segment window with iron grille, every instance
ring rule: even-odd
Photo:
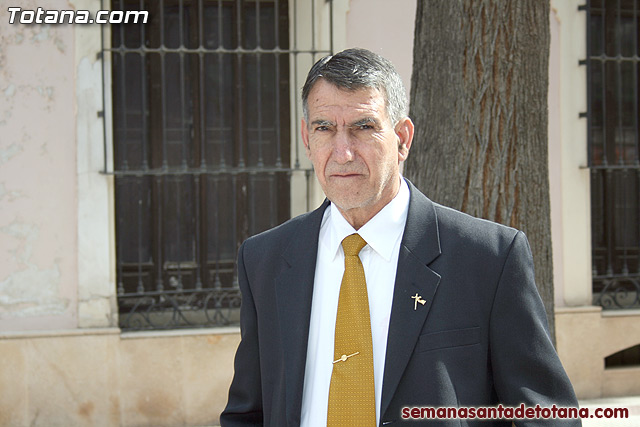
[[[586,62],[588,70],[588,149],[591,184],[592,257],[594,303],[605,308],[640,308],[640,264],[639,260],[640,244],[640,119],[639,114],[640,8],[637,0],[589,0],[587,4],[587,57]]]
[[[103,49],[111,55],[113,144],[116,222],[117,285],[120,325],[123,329],[152,329],[237,324],[240,302],[235,265],[237,249],[245,238],[281,223],[290,217],[290,183],[293,170],[291,155],[290,60],[299,52],[289,49],[290,31],[290,6],[288,0],[112,0],[112,10],[147,10],[151,21],[145,25],[127,24],[111,26],[111,47]]]

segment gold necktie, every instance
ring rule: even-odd
[[[341,284],[336,322],[333,369],[330,386],[327,425],[329,427],[343,427],[350,426],[375,427],[376,422],[372,340],[371,333],[368,297],[363,266],[358,255],[366,243],[358,234],[352,234],[341,241],[345,256],[345,272]]]

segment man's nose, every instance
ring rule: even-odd
[[[333,149],[334,159],[338,164],[344,164],[354,160],[354,142],[346,129],[340,129],[336,134],[334,140],[334,145]]]

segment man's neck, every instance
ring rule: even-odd
[[[363,226],[384,208],[389,203],[396,197],[400,188],[402,178],[398,176],[397,185],[389,190],[389,195],[384,195],[379,200],[372,204],[366,206],[347,210],[343,210],[340,206],[336,205],[337,208],[348,223],[356,230],[360,229]]]

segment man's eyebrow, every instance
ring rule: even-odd
[[[376,118],[372,117],[366,117],[356,121],[351,124],[351,127],[357,127],[370,124],[378,125],[380,123],[379,122]]]
[[[311,125],[318,126],[332,126],[335,124],[328,120],[325,120],[319,119],[311,122]]]

